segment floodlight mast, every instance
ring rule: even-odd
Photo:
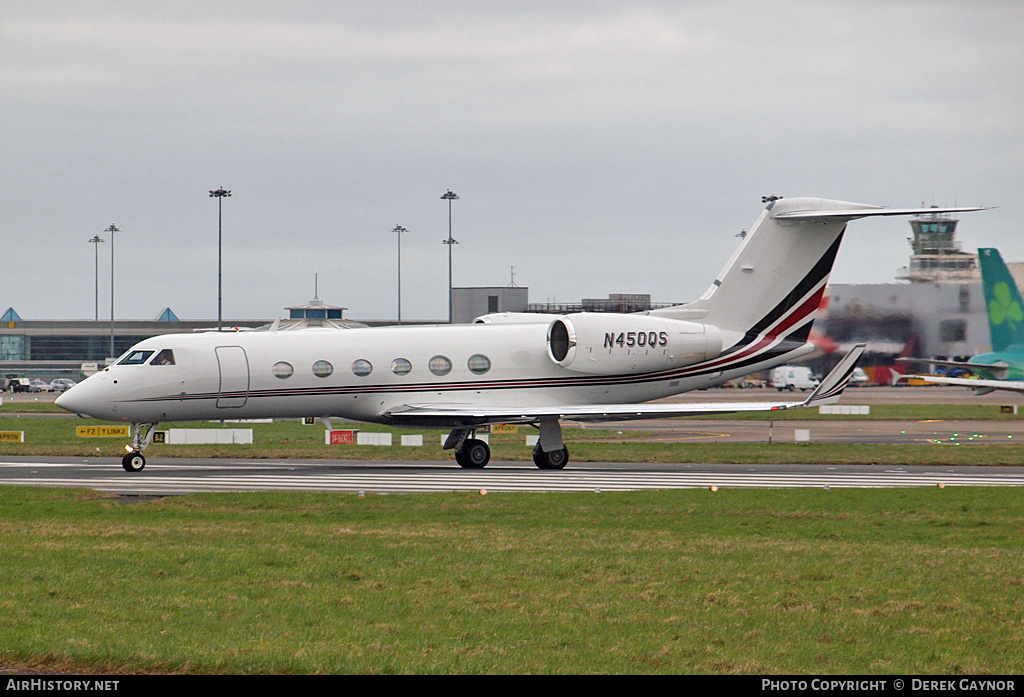
[[[447,239],[442,242],[448,246],[449,288],[449,324],[453,323],[452,272],[452,245],[459,244],[452,236],[452,201],[459,199],[458,195],[448,189],[445,194],[440,197],[442,200],[447,199],[449,211],[449,234]]]
[[[398,233],[398,323],[402,324],[402,232],[410,232],[400,225],[395,225],[395,227],[391,232]]]
[[[221,187],[216,190],[211,190],[208,196],[217,198],[218,202],[218,332],[222,330],[222,204],[223,198],[231,196],[231,191],[225,189]]]
[[[110,306],[111,310],[110,317],[110,358],[113,359],[117,357],[115,353],[114,313],[114,233],[121,231],[112,223],[104,231],[109,233],[111,246],[111,291]]]
[[[106,241],[97,234],[87,242],[94,244],[95,268],[95,300],[94,321],[98,322],[98,244]]]

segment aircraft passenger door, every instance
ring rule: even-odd
[[[237,346],[221,346],[215,348],[219,370],[219,385],[217,407],[222,408],[236,408],[244,406],[247,400],[249,385],[249,368],[244,348]]]

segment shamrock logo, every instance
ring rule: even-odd
[[[1018,302],[1011,299],[1011,292],[1006,282],[999,282],[994,285],[992,292],[994,297],[989,304],[989,316],[994,325],[1001,325],[1004,321],[1009,323],[1011,331],[1016,331],[1016,324],[1024,320],[1024,310]]]

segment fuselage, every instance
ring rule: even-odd
[[[117,362],[64,393],[56,403],[67,410],[103,420],[142,423],[208,419],[328,417],[387,423],[386,411],[408,405],[523,406],[606,403],[639,403],[709,386],[807,354],[810,344],[780,344],[773,350],[746,357],[722,355],[699,361],[676,360],[668,347],[652,341],[650,345],[613,346],[594,351],[587,364],[599,365],[603,358],[631,350],[641,368],[618,374],[603,374],[564,368],[551,354],[549,331],[552,322],[386,327],[343,330],[260,331],[161,335],[145,340],[128,351]],[[657,361],[657,370],[643,370],[643,361]]]

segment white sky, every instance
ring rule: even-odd
[[[0,2],[0,233],[3,241],[0,306],[12,306],[26,319],[93,318],[95,276],[93,234],[109,239],[99,250],[99,318],[110,312],[110,224],[115,223],[116,317],[151,320],[167,305],[184,319],[217,317],[217,203],[207,192],[222,186],[234,192],[224,203],[224,317],[271,318],[313,297],[316,273],[321,300],[350,308],[346,317],[386,319],[396,314],[396,223],[410,230],[402,239],[402,319],[446,318],[448,206],[439,196],[453,189],[454,285],[509,285],[511,266],[533,302],[569,302],[616,293],[650,293],[655,301],[689,302],[703,292],[762,209],[762,194],[823,197],[900,207],[922,204],[998,206],[996,210],[963,215],[959,233],[965,249],[995,245],[1009,261],[1024,261],[1024,15],[1018,2],[943,1],[479,2],[78,2]],[[888,282],[908,260],[910,225],[898,218],[853,222],[831,278],[836,283]]]

